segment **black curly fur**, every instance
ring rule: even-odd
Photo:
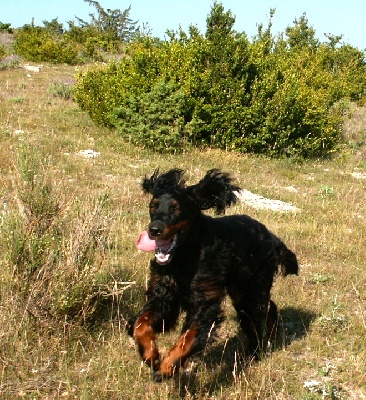
[[[230,297],[238,316],[240,325],[247,338],[249,352],[257,356],[275,329],[277,320],[277,307],[269,297],[274,278],[278,272],[283,275],[299,273],[296,255],[277,237],[262,224],[246,215],[238,215],[215,218],[202,214],[202,210],[213,208],[219,214],[237,201],[236,192],[241,189],[233,183],[229,175],[216,169],[211,169],[197,185],[186,186],[182,169],[172,169],[161,174],[156,170],[150,178],[145,177],[142,182],[143,192],[151,194],[149,236],[159,242],[170,243],[175,237],[175,248],[171,250],[168,262],[161,262],[157,257],[151,261],[151,274],[146,294],[147,301],[141,312],[129,322],[129,332],[136,340],[141,357],[154,370],[154,380],[159,381],[166,377],[171,377],[191,355],[204,349],[207,344],[215,338],[215,332],[224,318],[221,304],[227,293]],[[162,360],[155,342],[157,333],[174,328],[181,311],[186,311],[181,337]]]
[[[153,174],[150,178],[145,177],[141,184],[144,193],[149,193],[155,196],[162,191],[172,191],[174,188],[179,189],[183,189],[185,186],[185,181],[183,178],[184,171],[180,169],[172,169],[163,174],[159,174],[159,169],[156,169]]]

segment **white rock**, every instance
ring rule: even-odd
[[[87,159],[96,158],[100,156],[100,152],[97,152],[93,150],[89,149],[85,150],[81,150],[75,154],[77,155]]]
[[[276,211],[280,211],[293,212],[300,211],[300,209],[294,206],[289,203],[284,202],[280,200],[273,200],[254,194],[248,190],[244,189],[236,193],[240,201],[254,208],[259,209],[268,209]]]
[[[366,173],[357,172],[353,172],[352,171],[351,176],[357,179],[366,179]]]
[[[282,188],[289,192],[296,193],[298,193],[298,190],[293,186],[289,186]]]
[[[308,389],[310,391],[318,390],[322,383],[316,380],[310,380],[305,382],[304,383],[304,388]]]
[[[26,71],[39,73],[41,70],[43,66],[42,65],[36,66],[32,66],[27,64],[23,66]]]

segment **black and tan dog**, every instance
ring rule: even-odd
[[[256,356],[262,351],[262,343],[266,344],[276,327],[277,317],[277,306],[270,299],[270,293],[275,275],[279,272],[283,275],[298,273],[298,264],[295,254],[287,248],[285,244],[262,224],[246,215],[237,215],[215,218],[203,214],[202,210],[215,209],[218,214],[237,201],[236,193],[240,188],[232,184],[231,176],[216,169],[208,171],[203,179],[195,185],[186,186],[182,170],[173,169],[161,174],[156,170],[150,179],[146,177],[142,182],[143,191],[152,195],[150,206],[150,223],[147,231],[140,236],[136,247],[147,251],[155,249],[155,257],[151,262],[151,274],[146,295],[148,300],[142,310],[129,324],[129,332],[135,339],[142,359],[153,369],[154,380],[158,381],[172,376],[192,354],[202,350],[215,336],[215,332],[223,319],[222,302],[226,294],[230,296],[242,329],[247,338],[249,351]],[[156,333],[173,329],[182,310],[186,313],[181,336],[165,357],[161,359],[156,343]]]

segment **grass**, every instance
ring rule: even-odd
[[[0,398],[51,399],[55,398],[104,399],[366,399],[366,308],[366,232],[365,179],[356,179],[351,173],[366,174],[366,109],[353,106],[345,119],[345,147],[333,160],[297,163],[212,150],[196,150],[183,155],[163,156],[139,149],[123,142],[114,131],[96,127],[71,99],[70,85],[76,72],[74,67],[45,65],[40,73],[27,74],[24,69],[7,69],[0,72],[0,262]],[[244,204],[235,205],[228,213],[247,213],[263,222],[283,239],[297,253],[301,266],[300,276],[276,280],[272,295],[280,309],[280,340],[270,356],[257,363],[241,359],[242,344],[231,306],[227,303],[227,320],[221,329],[220,340],[173,380],[159,384],[152,383],[149,370],[140,363],[136,349],[124,330],[125,320],[140,307],[144,299],[143,292],[148,273],[149,255],[138,253],[134,248],[134,240],[147,223],[147,199],[138,187],[141,177],[159,167],[164,170],[173,166],[186,169],[190,182],[196,182],[209,168],[218,167],[231,173],[242,187],[264,196],[289,202],[301,209],[299,213],[281,213],[250,208]],[[162,350],[167,349],[177,336],[177,332],[165,333],[159,340]],[[100,152],[100,157],[85,159],[76,154],[86,148]]]

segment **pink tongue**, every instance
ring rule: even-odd
[[[147,231],[143,231],[139,236],[139,237],[135,243],[138,250],[146,251],[146,252],[155,250],[156,248],[156,244],[155,240],[151,240],[148,235]]]

